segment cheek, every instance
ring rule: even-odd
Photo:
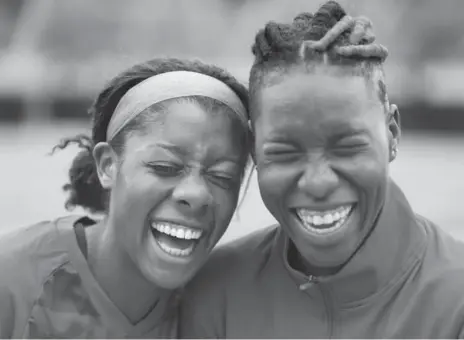
[[[267,205],[275,205],[279,201],[284,200],[288,193],[290,193],[295,189],[300,171],[299,167],[296,165],[283,165],[258,163],[258,183],[263,201]]]
[[[352,183],[361,190],[366,192],[377,190],[379,186],[386,182],[388,178],[388,154],[384,145],[381,142],[380,144],[374,145],[368,150],[356,156],[345,159],[339,159],[332,162],[335,171],[339,173],[339,177],[345,177],[345,179]]]
[[[114,198],[119,202],[117,212],[126,219],[145,219],[150,210],[166,197],[173,184],[168,181],[161,181],[155,176],[144,169],[129,169],[120,173]]]
[[[225,229],[233,215],[237,206],[239,193],[239,189],[233,188],[226,190],[216,187],[212,187],[214,188],[210,188],[213,198],[213,207],[216,220],[218,224],[223,225],[224,230]]]

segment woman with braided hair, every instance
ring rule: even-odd
[[[269,23],[257,35],[253,50],[255,61],[250,73],[250,111],[255,138],[254,156],[262,199],[279,224],[257,232],[219,248],[189,286],[182,305],[181,332],[182,337],[245,338],[464,338],[464,245],[443,232],[430,221],[414,213],[400,189],[389,177],[389,163],[396,159],[400,136],[399,111],[388,99],[382,66],[387,56],[386,48],[375,43],[370,22],[363,18],[351,19],[337,2],[328,1],[313,16],[306,13],[296,17],[292,24]]]
[[[134,66],[118,75],[101,91],[90,111],[93,119],[92,138],[81,136],[62,142],[60,149],[75,141],[81,148],[69,171],[69,184],[64,187],[69,194],[68,207],[79,206],[104,215],[102,220],[94,220],[86,216],[70,216],[40,223],[0,237],[0,338],[176,338],[178,297],[183,286],[196,273],[226,230],[235,210],[249,153],[248,90],[223,69],[198,62],[174,59],[154,59]]]

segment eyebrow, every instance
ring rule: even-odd
[[[167,150],[171,152],[179,155],[184,156],[188,155],[188,152],[184,149],[176,145],[167,143],[158,143],[152,144],[151,147],[158,147]]]
[[[272,132],[265,136],[263,143],[274,143],[278,144],[281,143],[284,144],[293,142],[291,136],[287,133],[280,131],[278,132]]]
[[[352,137],[364,135],[369,135],[369,130],[363,127],[354,127],[348,124],[342,124],[339,123],[329,126],[332,130],[330,137],[330,139],[335,140]],[[262,143],[265,144],[284,144],[295,145],[295,135],[287,133],[287,131],[271,131],[265,138]]]
[[[349,137],[362,135],[369,134],[368,130],[363,128],[342,128],[340,129],[335,131],[333,135],[335,138],[339,138],[340,139]]]
[[[188,156],[191,153],[185,149],[173,144],[163,142],[159,142],[150,146],[153,147],[159,147],[166,150],[178,155],[184,157]],[[225,155],[220,157],[219,157],[215,163],[226,162],[238,163],[241,161],[241,157],[234,157],[229,155]]]

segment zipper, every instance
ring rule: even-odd
[[[307,278],[307,282],[304,283],[299,286],[299,289],[303,291],[309,288],[313,285],[318,283],[318,278],[312,275],[309,275]]]
[[[332,339],[334,336],[334,317],[333,313],[332,302],[330,296],[330,294],[327,287],[325,287],[319,286],[324,303],[327,317],[328,325],[328,339]]]
[[[334,317],[331,310],[330,295],[326,289],[320,285],[318,287],[322,296],[325,307],[327,317],[328,327],[328,337],[329,339],[333,337],[334,329]],[[299,290],[303,291],[308,289],[314,285],[318,284],[320,281],[318,277],[311,275],[309,275],[304,283],[299,286]]]

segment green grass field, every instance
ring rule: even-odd
[[[60,138],[85,131],[83,124],[58,124],[45,125],[30,124],[16,128],[0,126],[0,209],[1,215],[0,230],[18,227],[67,214],[63,207],[64,197],[61,187],[66,182],[66,172],[72,157],[76,151],[75,147],[51,157],[46,155]],[[405,132],[397,160],[392,166],[391,172],[393,177],[402,187],[416,211],[438,223],[441,227],[459,238],[464,239],[464,137],[413,133]],[[254,179],[237,217],[235,217],[223,241],[231,239],[272,223],[273,219],[262,204],[255,178]]]

